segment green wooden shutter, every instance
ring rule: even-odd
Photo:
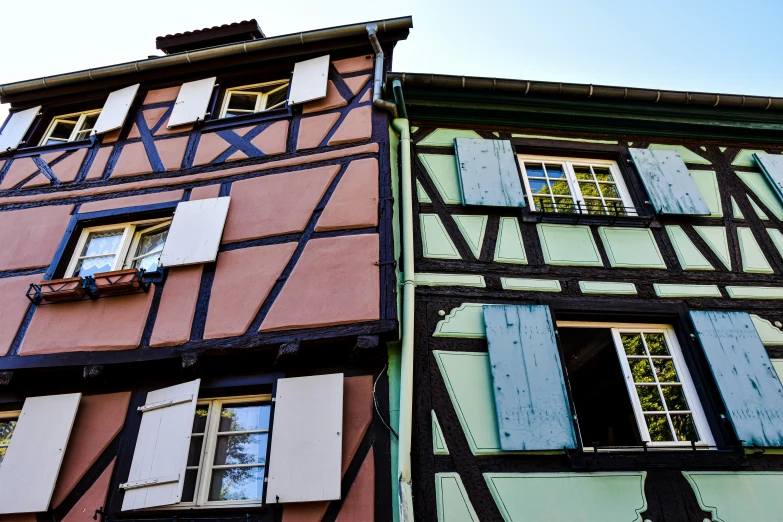
[[[749,315],[744,312],[702,311],[691,311],[690,314],[737,436],[745,446],[764,447],[783,447],[783,388]]]
[[[570,408],[552,322],[548,306],[540,305],[521,305],[517,306],[484,306],[483,310],[488,343],[501,447],[504,451],[515,451],[558,450],[577,447]]]
[[[689,174],[684,162],[676,151],[639,149],[631,148],[629,151],[646,189],[651,202],[657,214],[692,215],[710,215],[710,210],[699,192],[695,183]]]
[[[525,207],[525,200],[515,154],[509,141],[465,138],[455,138],[455,147],[462,194],[463,205],[495,206],[500,207]]]
[[[779,154],[760,153],[754,153],[755,159],[780,199],[783,201],[783,155]]]

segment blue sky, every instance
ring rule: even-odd
[[[0,32],[0,84],[9,82],[138,59],[155,54],[155,36],[252,18],[256,18],[268,36],[384,18],[413,15],[415,25],[408,40],[399,44],[394,57],[395,71],[438,73],[759,95],[783,96],[783,69],[781,65],[783,2],[770,0],[746,0],[740,3],[723,0],[657,0],[653,2],[609,0],[571,0],[470,2],[457,0],[401,0],[396,2],[300,0],[223,0],[218,2],[199,0],[137,0],[126,2],[40,0],[3,4],[3,26]],[[7,108],[0,105],[0,119],[4,119]]]

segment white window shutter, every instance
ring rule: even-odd
[[[337,500],[341,497],[341,481],[343,402],[343,373],[316,376],[278,379],[276,393],[266,503],[280,503]]]
[[[161,265],[166,267],[215,262],[229,208],[230,196],[178,203],[174,216],[161,256]]]
[[[0,469],[0,514],[43,512],[48,510],[50,502],[81,396],[80,392],[72,394],[33,397],[26,399],[13,435]]]
[[[141,84],[136,84],[110,93],[105,103],[94,127],[94,134],[101,134],[115,130],[122,127],[139,88]]]
[[[329,55],[320,57],[296,63],[294,67],[293,77],[288,101],[289,105],[297,104],[326,97],[330,59]]]
[[[194,122],[198,120],[204,120],[216,81],[216,77],[212,77],[201,80],[184,83],[181,88],[177,97],[176,102],[167,126],[169,128]]]
[[[145,405],[139,408],[142,418],[127,482],[119,485],[125,492],[121,511],[175,504],[179,502],[182,494],[191,435],[200,383],[200,378],[193,381],[154,391],[148,393]]]
[[[41,105],[27,110],[17,112],[12,114],[10,119],[0,133],[0,154],[9,150],[16,150],[27,132],[29,128],[41,109]]]

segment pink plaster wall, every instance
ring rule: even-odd
[[[142,111],[142,114],[148,129],[152,129],[155,125],[168,110],[166,107],[149,109]],[[128,135],[128,139],[135,139],[141,137],[138,127],[135,123]]]
[[[378,163],[376,158],[368,158],[351,162],[326,206],[318,221],[315,230],[320,231],[369,227],[375,227],[378,223],[378,209],[379,187]]]
[[[87,153],[88,149],[84,148],[78,150],[68,157],[51,167],[53,174],[63,183],[73,182],[76,178]]]
[[[286,120],[274,123],[267,128],[257,136],[250,141],[255,146],[267,156],[285,153],[289,122]]]
[[[25,184],[24,183],[23,188],[31,188],[50,185],[52,183],[50,179],[46,177],[42,172],[35,176],[35,177]]]
[[[215,198],[219,196],[221,186],[218,183],[213,185],[209,185],[192,189],[190,199],[190,201],[200,200],[207,199]]]
[[[340,74],[346,74],[371,69],[374,64],[373,55],[364,55],[351,58],[333,61],[332,64]]]
[[[371,118],[372,112],[372,106],[368,105],[352,109],[348,115],[343,121],[337,130],[328,141],[329,146],[371,139],[372,133],[372,122]]]
[[[19,352],[22,355],[28,355],[80,351],[123,350],[136,348],[140,342],[153,294],[155,288],[150,288],[150,292],[91,300],[44,305],[37,308]]]
[[[175,101],[179,93],[181,86],[177,84],[177,86],[154,90],[149,91],[145,97],[142,105]]]
[[[175,267],[170,268],[165,284],[154,326],[150,340],[150,346],[156,347],[173,346],[183,344],[189,340],[199,292],[203,265],[191,265],[193,266]]]
[[[0,521],[5,522],[37,522],[37,518],[35,513],[20,513],[16,514],[8,514],[0,515]]]
[[[299,232],[303,231],[316,206],[323,196],[340,167],[335,165],[323,167],[263,176],[233,183],[230,195],[232,199],[222,239],[223,243],[228,243]]]
[[[159,192],[155,193],[109,199],[85,203],[80,208],[79,213],[85,213],[122,208],[155,204],[172,201],[177,201],[181,200],[184,194],[184,190],[172,190],[174,191]]]
[[[110,157],[113,147],[103,147],[99,149],[87,173],[86,180],[92,180],[101,178]]]
[[[260,331],[267,331],[337,325],[379,319],[379,241],[377,233],[352,236],[314,239],[309,241],[296,265],[261,326]]]
[[[347,102],[338,91],[334,83],[329,79],[327,86],[327,90],[326,97],[303,104],[302,113],[307,114],[334,109],[346,106]]]
[[[375,498],[375,482],[374,451],[371,447],[342,505],[335,522],[370,522],[375,520],[374,512]]]
[[[93,517],[96,510],[104,506],[109,488],[112,474],[116,462],[116,458],[109,465],[83,496],[79,500],[60,522],[94,522]]]
[[[4,278],[0,279],[0,357],[7,354],[25,315],[30,305],[30,301],[25,297],[30,284],[37,283],[41,281],[41,274]]]
[[[365,75],[347,78],[344,79],[345,84],[349,87],[354,95],[357,95],[366,84],[371,77],[370,73]]]
[[[154,142],[161,160],[166,170],[170,171],[179,170],[181,166],[186,148],[190,137],[181,137],[162,140],[157,140]]]
[[[42,267],[46,267],[52,262],[53,258],[70,220],[73,205],[63,205],[59,206],[49,206],[4,212],[0,214],[0,270],[10,270]]]
[[[206,133],[201,136],[199,142],[193,164],[195,166],[207,164],[213,161],[230,147],[230,144],[216,133]]]
[[[39,170],[37,165],[30,156],[23,158],[15,159],[9,168],[0,186],[0,190],[4,190],[12,188]]]
[[[149,160],[143,142],[136,142],[134,143],[128,143],[124,145],[116,164],[112,172],[111,177],[116,178],[135,175],[148,174],[154,172]]]
[[[340,113],[330,113],[306,118],[301,118],[297,140],[297,150],[303,150],[315,148],[319,146],[333,126],[340,117]]]

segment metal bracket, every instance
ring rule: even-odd
[[[127,490],[136,489],[149,486],[158,485],[176,482],[179,482],[180,478],[180,474],[178,474],[165,476],[152,478],[138,481],[130,481],[119,485],[120,489]]]
[[[139,413],[143,413],[154,410],[178,404],[189,402],[193,400],[193,395],[192,394],[183,396],[153,403],[140,406],[136,409]]]

